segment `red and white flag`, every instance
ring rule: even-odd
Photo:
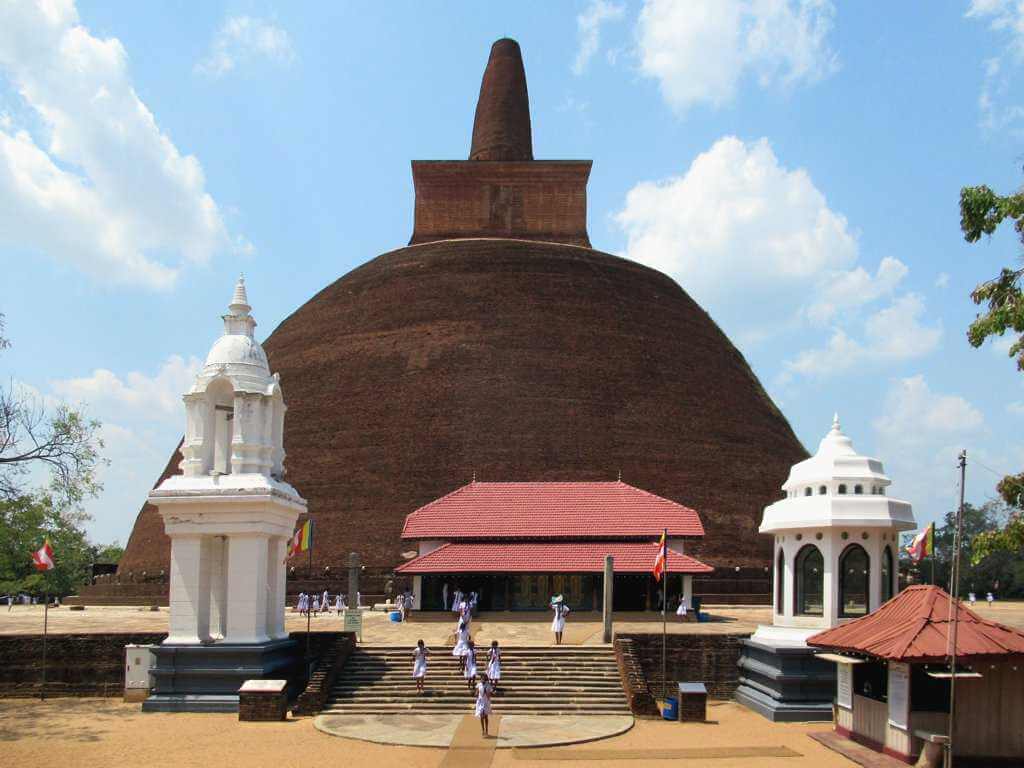
[[[44,545],[38,550],[32,553],[32,560],[37,571],[46,571],[54,569],[55,565],[53,557],[54,554],[48,538],[44,540]]]
[[[652,571],[654,577],[656,581],[660,581],[666,569],[667,551],[666,533],[664,530],[659,543],[658,553]]]

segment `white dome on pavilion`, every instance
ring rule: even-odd
[[[881,527],[909,530],[916,527],[910,503],[886,497],[886,489],[891,483],[880,460],[858,454],[855,450],[851,439],[843,433],[836,414],[830,430],[821,441],[815,455],[793,466],[782,488],[787,497],[767,507],[759,530],[763,533],[802,528],[844,526]]]
[[[212,346],[192,391],[203,391],[210,381],[218,377],[224,377],[231,381],[236,390],[254,392],[269,392],[277,380],[271,375],[266,353],[252,333],[257,323],[250,313],[251,307],[248,303],[244,279],[240,277],[235,287],[228,313],[222,317],[224,324],[224,333]]]

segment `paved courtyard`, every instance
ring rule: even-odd
[[[99,632],[163,632],[167,630],[168,612],[165,607],[156,612],[140,607],[89,606],[83,611],[72,611],[63,607],[49,612],[49,630],[56,633]],[[448,645],[454,628],[454,617],[429,613],[414,615],[413,620],[405,624],[391,622],[385,613],[366,611],[364,615],[363,643],[372,644],[413,645],[421,637],[429,645]],[[495,640],[508,645],[538,645],[552,642],[549,617],[542,613],[484,613],[474,621],[473,630],[478,642]],[[712,606],[707,609],[712,621],[697,623],[680,623],[674,615],[669,617],[667,626],[670,633],[752,633],[758,624],[771,622],[771,611],[768,607]],[[38,633],[42,631],[43,609],[38,606],[14,606],[11,612],[0,606],[0,634]],[[593,613],[570,614],[564,638],[565,643],[581,645],[601,643],[602,628],[599,614]],[[998,601],[991,608],[981,602],[973,609],[982,617],[1024,630],[1024,601]],[[661,632],[660,616],[634,613],[622,613],[615,616],[615,632]],[[311,621],[313,631],[335,631],[341,629],[341,619],[335,614],[322,614]],[[287,629],[294,631],[305,630],[306,619],[289,609],[286,615]]]
[[[706,724],[639,720],[626,733],[599,741],[561,747],[495,750],[497,738],[482,739],[476,720],[467,716],[460,724],[449,748],[390,746],[332,736],[314,729],[314,718],[298,718],[279,723],[239,723],[235,715],[142,713],[137,705],[126,705],[115,699],[60,699],[42,703],[32,700],[0,700],[0,754],[9,765],[36,764],[43,754],[47,763],[70,766],[128,766],[206,768],[211,765],[244,765],[249,768],[323,765],[466,768],[569,768],[593,761],[602,767],[654,765],[778,768],[847,768],[853,764],[809,738],[808,734],[829,729],[821,724],[774,724],[734,703],[711,703]],[[572,721],[554,721],[545,727],[572,729]],[[500,731],[500,722],[491,727]]]

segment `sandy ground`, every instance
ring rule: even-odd
[[[168,608],[152,611],[147,607],[88,606],[84,611],[72,611],[65,607],[49,611],[49,631],[57,633],[126,632],[167,632]],[[431,613],[415,614],[409,623],[392,623],[384,612],[368,612],[364,613],[363,643],[413,645],[420,638],[433,645],[447,644],[455,626],[454,615]],[[515,645],[549,644],[553,638],[550,629],[550,615],[543,613],[483,613],[473,621],[473,631],[478,641],[496,639],[504,644]],[[770,608],[724,606],[710,610],[712,621],[699,623],[682,623],[673,615],[668,617],[667,626],[670,632],[699,633],[752,633],[759,623],[771,623]],[[11,612],[0,606],[0,634],[38,633],[42,631],[43,613],[41,606],[14,606]],[[602,627],[599,613],[581,613],[569,616],[565,638],[568,644],[592,644],[602,642]],[[622,613],[615,616],[615,632],[649,632],[661,630],[661,616],[639,613]],[[310,621],[313,631],[341,630],[342,621],[336,614],[321,614]],[[286,613],[286,627],[292,631],[306,630],[306,619],[289,609]]]
[[[671,765],[731,767],[846,768],[853,764],[810,739],[806,733],[830,728],[821,724],[774,724],[734,703],[713,703],[708,709],[709,722],[701,725],[639,720],[631,731],[611,739],[566,747],[519,750],[464,749],[456,756],[455,750],[384,746],[326,735],[313,729],[313,718],[292,719],[281,723],[238,723],[236,715],[140,713],[139,707],[108,699],[62,699],[45,702],[22,700],[0,701],[0,756],[4,765],[50,764],[70,768],[81,766],[143,766],[147,768],[176,767],[243,766],[247,768],[328,765],[371,766],[375,768],[460,765],[553,768],[596,764],[606,768],[616,766]],[[787,757],[721,757],[711,760],[681,750],[734,749],[786,747],[798,754]]]
[[[72,611],[63,607],[49,612],[49,631],[60,633],[97,632],[167,632],[168,614],[166,607],[154,613],[147,608],[90,606],[83,611]],[[384,613],[364,612],[363,643],[413,645],[421,637],[429,644],[442,645],[448,643],[454,627],[454,617],[432,613],[415,614],[412,621],[405,624],[390,622]],[[478,642],[497,638],[502,644],[515,645],[549,644],[552,640],[549,617],[542,613],[532,614],[484,613],[474,621],[473,630]],[[705,623],[679,623],[673,615],[668,618],[668,631],[674,633],[752,633],[758,624],[771,622],[770,608],[733,606],[713,606],[708,609],[712,620]],[[14,606],[11,612],[0,606],[0,634],[38,633],[42,631],[43,613],[41,606]],[[568,644],[593,644],[601,642],[602,628],[598,614],[570,614],[565,639]],[[978,602],[974,610],[983,617],[1024,630],[1024,601],[996,601],[992,607]],[[661,617],[650,614],[623,613],[615,615],[615,632],[661,632]],[[313,631],[335,631],[341,629],[341,619],[335,614],[322,614],[311,621]],[[289,610],[285,616],[288,630],[298,631],[306,629],[306,619]]]

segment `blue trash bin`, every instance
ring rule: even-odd
[[[401,622],[401,611],[393,611],[389,613],[389,617],[390,621],[398,623]]]
[[[678,698],[674,697],[667,697],[666,701],[666,705],[662,712],[664,720],[674,721],[678,719]]]

